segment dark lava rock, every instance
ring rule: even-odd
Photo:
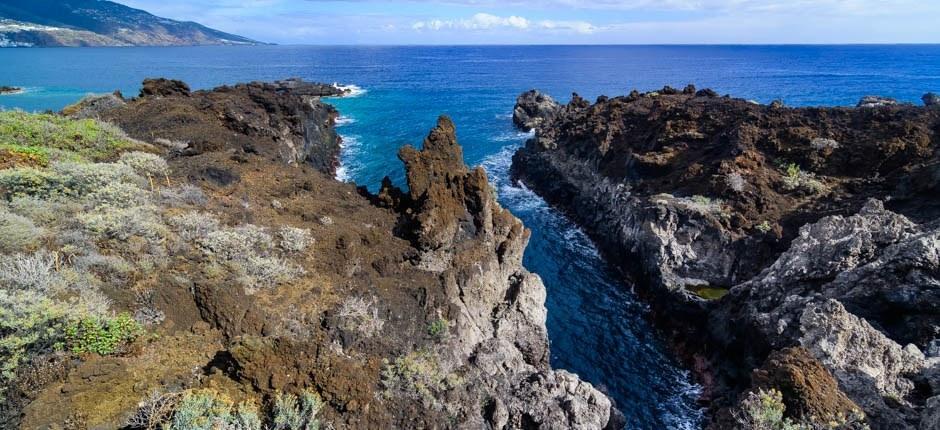
[[[536,90],[531,90],[518,96],[513,115],[513,121],[516,126],[525,131],[529,131],[536,128],[552,116],[560,109],[561,105],[549,96],[542,93]]]
[[[923,102],[925,106],[936,106],[940,105],[940,95],[931,92],[926,94],[922,98]]]
[[[95,111],[97,116],[118,125],[134,138],[167,146],[179,155],[192,156],[229,148],[235,156],[257,154],[289,164],[305,163],[331,175],[335,170],[340,149],[340,138],[334,130],[335,118],[339,115],[334,108],[320,101],[320,97],[326,95],[339,95],[343,92],[330,85],[310,83],[295,79],[268,83],[258,82],[219,87],[211,90],[190,92],[185,83],[163,79],[146,80],[140,94],[147,95],[110,109]],[[202,176],[202,166],[191,173],[195,177]]]
[[[349,93],[349,90],[345,90],[341,89],[335,85],[308,82],[298,78],[285,79],[286,80],[275,81],[272,85],[276,86],[278,91],[283,91],[302,96],[327,97],[335,97],[344,95]]]
[[[900,103],[884,109],[830,108],[783,108],[705,94],[672,94],[668,91],[615,97],[585,106],[584,101],[571,102],[539,127],[537,135],[515,154],[511,174],[582,225],[612,264],[636,281],[640,294],[651,302],[656,321],[674,337],[685,357],[699,369],[713,411],[733,404],[752,374],[775,350],[802,345],[834,375],[847,396],[867,413],[874,428],[907,428],[914,423],[928,393],[916,393],[900,374],[923,372],[915,356],[940,332],[938,248],[936,219],[940,216],[940,154],[940,111]],[[843,332],[801,324],[809,308],[834,315],[816,320],[856,328],[867,337],[870,354],[863,348],[848,349],[843,355],[824,348],[816,333]],[[884,403],[884,396],[912,396],[915,409]],[[834,300],[846,310],[817,304],[820,297]],[[883,99],[871,99],[865,104],[886,105]],[[847,363],[846,359],[866,363],[863,367]]]
[[[862,108],[870,108],[879,107],[899,105],[898,101],[892,98],[885,97],[879,96],[865,96],[858,102],[857,107]]]
[[[159,97],[178,96],[186,96],[190,94],[190,89],[188,85],[181,81],[177,80],[171,80],[162,78],[156,79],[145,79],[140,93],[140,97],[146,97],[155,96]]]
[[[0,95],[5,94],[9,94],[18,93],[22,91],[22,89],[17,87],[7,86],[0,86]]]

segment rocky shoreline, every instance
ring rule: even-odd
[[[0,95],[18,94],[23,92],[23,89],[18,87],[6,86],[0,86]]]
[[[866,98],[858,108],[789,108],[778,102],[765,106],[689,87],[587,102],[576,95],[564,106],[535,91],[521,95],[514,110],[514,124],[537,133],[513,158],[513,175],[583,226],[608,259],[636,283],[640,294],[651,301],[659,327],[669,333],[704,385],[715,428],[734,427],[733,407],[751,391],[770,388],[781,391],[792,419],[848,417],[858,407],[872,428],[935,428],[940,387],[935,380],[939,358],[935,338],[940,337],[938,234],[938,132],[940,113],[930,94],[924,96],[925,108]]]
[[[92,353],[55,349],[45,344],[30,345],[0,408],[0,424],[6,428],[148,428],[185,419],[195,398],[216,405],[199,413],[221,422],[255,416],[258,424],[283,418],[286,396],[303,399],[305,422],[335,428],[577,428],[582,429],[623,428],[623,419],[605,395],[570,372],[550,369],[544,288],[539,277],[524,270],[521,261],[530,234],[518,219],[497,204],[483,169],[466,167],[452,121],[443,116],[419,149],[406,147],[399,153],[407,171],[407,193],[385,182],[377,195],[333,179],[339,151],[335,110],[319,97],[340,95],[335,87],[296,81],[245,84],[193,92],[179,80],[146,80],[138,98],[126,99],[120,94],[92,97],[62,111],[68,120],[52,116],[37,118],[43,121],[111,122],[128,134],[118,141],[108,141],[108,152],[131,146],[165,160],[166,169],[153,170],[162,163],[151,156],[99,153],[81,169],[114,169],[117,158],[147,174],[131,186],[135,193],[109,204],[106,220],[90,202],[100,195],[68,192],[74,201],[66,220],[42,224],[47,233],[13,256],[29,259],[37,247],[69,257],[56,264],[55,273],[70,270],[88,277],[111,311],[138,315],[143,332],[122,348]],[[27,156],[34,152],[11,155],[0,176],[53,175],[66,170],[53,152],[41,163]],[[20,223],[36,223],[20,201],[46,205],[44,190],[17,185],[16,193],[3,187],[4,207]],[[134,220],[119,230],[89,230],[84,220],[115,222],[126,214]],[[271,406],[271,414],[252,412]]]

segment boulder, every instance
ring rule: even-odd
[[[775,389],[781,392],[788,416],[796,420],[813,418],[823,422],[835,421],[840,417],[848,417],[860,414],[862,410],[839,389],[838,383],[831,374],[806,348],[794,347],[776,351],[770,355],[764,365],[752,373],[752,390],[765,390]]]
[[[100,95],[94,95],[86,97],[77,103],[66,107],[62,110],[62,114],[69,117],[78,119],[93,118],[99,118],[105,113],[122,107],[126,105],[125,101],[119,91],[112,94]]]
[[[940,105],[940,95],[935,93],[932,92],[925,94],[922,98],[924,105],[929,107],[936,106]]]
[[[187,96],[191,93],[188,85],[181,81],[161,78],[155,79],[144,79],[143,86],[140,92],[140,97],[157,97],[180,96]]]
[[[549,96],[536,90],[531,90],[518,96],[513,114],[513,122],[516,126],[525,131],[530,131],[536,128],[557,112],[562,106]]]
[[[0,86],[0,95],[9,94],[13,94],[17,93],[22,92],[22,89],[18,87],[6,86]]]

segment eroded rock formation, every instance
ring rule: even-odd
[[[938,136],[940,114],[934,109],[870,99],[864,108],[785,108],[781,103],[765,106],[690,88],[681,92],[668,88],[658,92],[600,99],[593,106],[575,94],[570,103],[548,117],[513,161],[513,176],[568,213],[590,233],[606,256],[639,284],[641,294],[652,301],[660,326],[674,333],[681,351],[712,364],[695,366],[702,374],[713,410],[732,403],[735,396],[751,384],[752,371],[770,362],[781,363],[780,352],[803,346],[803,358],[825,368],[838,383],[839,392],[791,390],[794,419],[822,392],[831,404],[848,405],[838,397],[846,397],[863,409],[872,428],[915,428],[929,416],[926,399],[940,392],[915,388],[930,372],[922,354],[940,333],[940,273],[938,263]]]
[[[378,196],[337,181],[318,167],[329,166],[329,159],[284,157],[280,151],[297,147],[308,114],[330,120],[334,110],[271,84],[250,84],[210,91],[142,97],[98,114],[128,127],[131,134],[187,142],[167,149],[170,172],[167,183],[198,185],[205,198],[166,209],[168,218],[191,212],[199,219],[218,218],[206,228],[259,237],[259,228],[271,235],[287,226],[309,232],[309,248],[270,261],[295,266],[291,280],[262,286],[250,282],[212,254],[188,245],[181,232],[170,235],[172,265],[152,279],[141,279],[153,293],[150,305],[166,317],[154,330],[161,335],[144,340],[125,356],[77,361],[29,392],[20,427],[43,428],[76,421],[91,428],[120,428],[151,394],[206,388],[240,401],[269,403],[280,393],[313,390],[324,402],[317,419],[335,428],[597,429],[622,427],[624,422],[605,395],[575,375],[550,368],[544,288],[539,277],[526,271],[520,262],[530,235],[519,220],[499,205],[482,169],[465,166],[452,121],[442,117],[420,149],[407,147],[400,152],[407,171],[408,193],[387,182]],[[334,154],[335,133],[330,127],[315,131],[333,135],[328,138],[306,137],[317,148],[306,154]],[[114,307],[133,309],[140,305],[125,292],[115,292]],[[188,114],[185,126],[174,120]]]

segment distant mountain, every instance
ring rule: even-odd
[[[233,45],[260,44],[257,41],[209,28],[194,22],[182,22],[156,16],[144,11],[113,2],[102,0],[0,0],[0,47],[27,46],[138,46],[211,45]]]

